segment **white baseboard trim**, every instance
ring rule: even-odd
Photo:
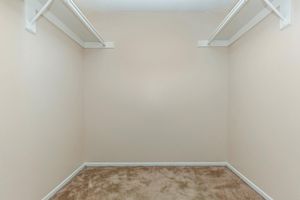
[[[222,166],[226,167],[227,166],[227,162],[86,162],[84,165],[87,167],[157,167],[186,167],[199,167],[218,166]]]
[[[267,195],[264,191],[251,181],[245,176],[235,168],[229,163],[227,163],[227,167],[235,174],[240,178],[255,191],[259,194],[266,200],[273,200],[273,198],[271,198],[268,194]]]
[[[82,164],[65,179],[57,186],[51,191],[43,198],[41,199],[44,200],[49,200],[51,198],[66,185],[81,171],[86,167],[84,166],[86,165]]]
[[[86,167],[157,167],[210,167],[226,167],[229,169],[240,178],[247,184],[255,191],[267,200],[273,200],[273,198],[272,198],[240,172],[230,164],[227,162],[85,162],[80,166],[70,175],[57,186],[43,198],[41,199],[44,200],[48,200],[52,197],[67,184],[82,170]]]

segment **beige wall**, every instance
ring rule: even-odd
[[[280,32],[279,27],[278,20],[274,15],[265,20],[230,49],[230,78],[231,82],[230,89],[231,114],[229,152],[229,160],[239,170],[252,180],[276,200],[300,199],[299,181],[300,173],[299,167],[300,163],[300,89],[300,53],[299,49],[300,25],[300,1],[294,0],[293,25],[285,30]]]
[[[32,35],[24,30],[23,1],[19,0],[0,0],[0,22],[1,26],[0,37],[0,164],[0,199],[7,200],[39,200],[72,172],[82,161],[82,122],[81,103],[82,50],[62,33],[43,19],[39,21],[38,34]]]
[[[227,161],[227,149],[229,149],[229,161],[239,170],[277,200],[300,198],[298,179],[300,175],[298,168],[300,163],[299,138],[300,97],[299,88],[300,59],[298,51],[300,30],[300,3],[294,0],[294,9],[293,25],[284,31],[279,31],[277,18],[273,15],[256,27],[229,49],[229,63],[227,49],[218,48],[198,49],[196,43],[198,39],[206,38],[221,18],[214,15],[195,13],[106,13],[89,16],[104,37],[115,41],[117,48],[113,50],[87,50],[83,52],[75,43],[43,19],[39,23],[37,36],[24,32],[23,1],[15,0],[1,0],[0,5],[0,25],[5,28],[0,31],[0,164],[0,199],[14,199],[31,200],[40,199],[84,161]],[[228,64],[230,64],[230,125],[229,144],[227,144]],[[85,138],[82,132],[82,64],[84,68]],[[83,156],[83,141],[85,141],[85,151]]]
[[[221,19],[213,15],[194,13],[156,13],[124,12],[122,13],[104,13],[90,16],[91,19],[107,40],[115,40],[117,49],[111,50],[86,50],[84,54],[85,88],[86,159],[90,161],[225,161],[227,152],[227,82],[228,62],[227,49],[223,48],[199,49],[196,45],[198,40],[207,37]]]

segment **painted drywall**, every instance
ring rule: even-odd
[[[85,50],[84,55],[85,126],[86,142],[86,161],[141,161],[226,161],[227,147],[227,92],[228,57],[226,48],[209,48],[205,49],[197,48],[197,41],[207,37],[222,18],[218,15],[195,12],[144,12],[116,12],[114,13],[100,13],[89,16],[96,28],[102,33],[104,38],[109,41],[115,41],[116,48],[112,50]]]
[[[231,107],[229,147],[229,160],[234,166],[276,200],[296,199],[300,199],[299,181],[300,173],[299,167],[300,163],[300,125],[299,121],[300,117],[300,60],[299,47],[300,25],[300,1],[293,0],[293,25],[283,31],[279,31],[279,22],[277,17],[273,15],[269,17],[247,34],[230,49],[230,103]]]
[[[39,200],[43,197],[82,163],[82,88],[81,84],[82,68],[82,50],[55,27],[43,19],[39,20],[37,36],[24,31],[24,18],[23,7],[24,1],[18,0],[0,0],[0,22],[1,26],[0,37],[0,164],[0,199],[19,200]]]

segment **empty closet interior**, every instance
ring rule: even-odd
[[[300,58],[299,54],[300,36],[300,1],[292,0],[140,0],[0,0],[0,199],[13,200],[163,200],[263,200],[300,200],[299,181],[300,147],[300,89]]]

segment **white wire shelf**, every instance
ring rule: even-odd
[[[247,32],[255,26],[273,12],[279,17],[280,21],[280,29],[284,29],[286,27],[291,24],[291,0],[239,0],[233,8],[207,40],[200,40],[198,43],[198,47],[208,47],[213,46],[226,47],[232,44],[240,38]]]
[[[74,0],[25,0],[26,20],[26,29],[32,33],[36,33],[37,29],[37,24],[39,17],[43,16],[51,22],[65,33],[72,39],[84,48],[114,48],[114,42],[106,42],[73,1]]]

